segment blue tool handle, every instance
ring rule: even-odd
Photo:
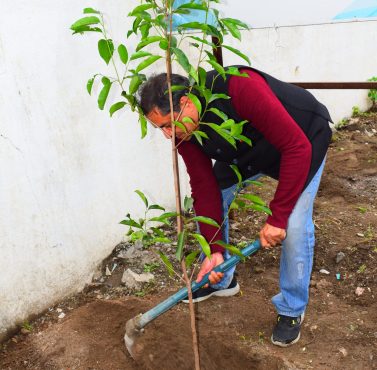
[[[188,292],[187,287],[185,287],[156,306],[142,315],[138,322],[138,329],[142,328],[157,317],[171,308],[184,299],[188,296]],[[235,255],[216,267],[213,271],[222,272],[226,271],[237,264],[241,260],[240,256]],[[257,240],[240,251],[244,257],[249,256],[257,251],[260,247],[260,242],[261,241]],[[199,283],[193,282],[191,286],[192,292],[195,292],[209,282],[208,277],[210,273],[207,273]]]

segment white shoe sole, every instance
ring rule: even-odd
[[[212,293],[205,296],[193,299],[193,303],[196,303],[201,302],[208,299],[213,296],[222,297],[227,297],[235,295],[240,291],[240,287],[238,283],[237,284],[235,287],[231,288],[218,290],[213,292]],[[189,303],[189,299],[185,299],[181,301],[184,303]]]

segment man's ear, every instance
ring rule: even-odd
[[[180,106],[183,107],[181,106],[186,105],[190,103],[190,99],[186,96],[182,96],[180,99]]]

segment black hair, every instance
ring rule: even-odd
[[[167,76],[166,72],[161,74],[153,75],[145,82],[141,86],[138,91],[139,99],[139,104],[144,114],[147,115],[156,107],[161,113],[163,115],[170,113],[170,107],[168,89]],[[179,74],[171,74],[171,86],[183,86],[187,87],[173,91],[173,108],[175,112],[180,112],[180,98],[186,95],[190,86],[189,79]]]

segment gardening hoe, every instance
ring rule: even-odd
[[[133,348],[135,341],[146,325],[187,297],[188,293],[187,287],[182,289],[145,313],[144,314],[140,314],[127,321],[126,326],[126,332],[124,338],[127,349],[131,356],[135,358],[136,353],[134,353]],[[224,272],[237,264],[241,260],[240,256],[234,255],[213,270],[219,272]],[[244,257],[249,256],[257,251],[260,247],[260,241],[257,240],[242,250],[241,252]],[[193,282],[191,286],[192,292],[195,292],[209,282],[208,277],[210,273],[207,273],[199,283]]]

